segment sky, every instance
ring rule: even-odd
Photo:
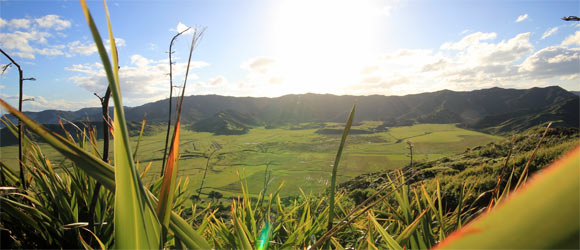
[[[108,0],[108,5],[120,60],[120,75],[124,106],[135,106],[169,97],[169,77],[168,49],[171,38],[185,27],[207,28],[193,54],[186,95],[203,95],[212,94],[234,96],[275,97],[289,94],[326,93],[341,95],[403,95],[448,89],[462,91],[495,87],[510,88],[526,88],[556,85],[575,91],[580,90],[580,22],[564,22],[560,17],[573,15],[580,16],[580,3],[575,0],[529,0],[507,1],[446,0],[438,1],[400,0],[309,0],[268,1],[264,0],[234,1],[216,0],[186,1]],[[34,77],[37,81],[24,81],[24,98],[33,98],[24,103],[24,111],[37,111],[49,109],[72,110],[99,106],[99,99],[93,94],[104,95],[107,84],[102,66],[78,1],[27,1],[0,0],[0,48],[10,55],[23,69],[25,78]],[[182,86],[192,34],[186,33],[178,38],[174,45],[174,84]],[[0,98],[16,106],[19,88],[17,67],[11,66],[0,76]],[[108,38],[103,1],[88,1],[89,8],[103,37]],[[5,65],[10,61],[1,56],[0,64]]]

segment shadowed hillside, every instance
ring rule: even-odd
[[[557,121],[556,126],[578,127],[578,96],[558,86],[524,89],[510,89],[494,88],[462,92],[444,90],[435,92],[400,96],[339,96],[327,94],[312,94],[290,95],[274,98],[233,97],[213,95],[185,97],[183,105],[182,124],[202,123],[192,126],[199,131],[215,132],[220,129],[225,133],[231,133],[223,129],[225,123],[233,125],[232,131],[244,131],[255,125],[264,125],[274,127],[305,122],[342,122],[353,103],[358,103],[356,121],[372,120],[385,122],[385,126],[400,126],[418,123],[460,123],[467,127],[493,133],[504,133],[515,129],[519,131],[550,121]],[[50,110],[39,112],[26,112],[32,119],[45,124],[56,123],[60,117],[73,121],[97,121],[101,119],[100,108],[86,108],[74,112]],[[168,99],[134,107],[125,107],[125,113],[128,121],[140,122],[143,118],[150,122],[166,122]],[[243,117],[251,117],[252,122],[243,121]],[[215,125],[222,128],[203,128]],[[227,118],[219,117],[221,111]]]

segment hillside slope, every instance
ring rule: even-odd
[[[510,150],[511,138],[499,143],[493,143],[468,149],[463,153],[433,161],[421,162],[415,162],[412,167],[408,166],[402,169],[407,177],[416,176],[409,180],[411,185],[425,184],[428,188],[432,188],[437,180],[441,183],[442,197],[445,207],[452,208],[456,207],[464,183],[470,184],[479,194],[495,188],[501,176],[500,187],[504,187],[507,183],[510,174],[513,169],[515,174],[511,181],[514,186],[546,128],[540,127],[534,127],[514,136],[513,152],[505,169],[506,158]],[[576,128],[550,128],[547,133],[530,165],[529,170],[530,174],[540,170],[576,146],[580,145],[580,130]],[[339,189],[345,192],[356,202],[361,202],[372,194],[388,181],[385,172],[378,172],[361,175],[339,185]],[[479,205],[484,206],[489,203],[490,198],[489,193],[478,201]],[[470,201],[474,201],[477,197],[471,197]]]
[[[514,130],[519,131],[551,121],[558,121],[555,126],[578,127],[578,104],[580,97],[557,86],[552,87],[523,89],[510,89],[494,88],[462,92],[446,90],[402,96],[382,96],[378,95],[366,96],[339,96],[327,94],[310,94],[290,95],[274,98],[233,97],[212,95],[185,97],[183,105],[182,124],[192,124],[205,120],[198,128],[214,123],[206,119],[214,119],[219,112],[242,114],[253,119],[257,125],[264,125],[270,128],[305,122],[343,122],[353,104],[357,102],[356,121],[372,120],[383,121],[385,126],[399,126],[417,123],[459,123],[469,128],[494,133],[504,133]],[[50,110],[38,112],[24,112],[33,119],[43,124],[56,124],[60,117],[73,121],[97,121],[101,119],[100,108],[86,108],[76,111],[66,111]],[[140,122],[143,118],[150,122],[166,123],[168,108],[168,100],[166,99],[134,107],[124,107],[127,121]],[[216,129],[206,129],[200,131],[210,131]]]
[[[244,115],[232,110],[224,110],[226,111],[221,111],[214,115],[208,118],[202,120],[198,122],[191,126],[192,130],[202,132],[209,132],[213,133],[217,135],[237,135],[247,133],[251,127],[257,125],[256,121],[249,116],[248,115]]]

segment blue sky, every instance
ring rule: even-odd
[[[369,95],[400,95],[448,89],[461,91],[493,87],[524,88],[558,85],[570,90],[580,90],[580,25],[576,22],[563,22],[561,16],[580,15],[579,2],[574,0],[558,1],[434,1],[382,0],[336,1],[325,0],[263,1],[147,1],[107,1],[120,54],[120,73],[125,105],[134,106],[168,97],[168,44],[182,26],[208,27],[195,53],[187,95],[213,94],[237,96],[265,96],[270,97],[311,92],[318,93]],[[14,58],[22,67],[26,77],[35,77],[37,81],[25,82],[24,93],[35,100],[24,103],[24,110],[64,109],[72,110],[99,105],[94,93],[102,94],[107,83],[78,1],[9,1],[0,1],[0,47]],[[16,105],[18,90],[16,67],[10,67],[0,78],[0,98]],[[191,35],[183,35],[175,44],[176,84],[181,84]],[[89,1],[88,5],[103,35],[107,32],[102,1]],[[7,64],[8,60],[2,57],[0,64]]]

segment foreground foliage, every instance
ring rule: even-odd
[[[375,182],[365,184],[387,195],[385,200],[380,200],[381,195],[369,197],[376,193],[367,192],[365,198],[357,197],[363,193],[360,189],[347,189],[356,185],[351,182],[343,184],[336,197],[334,225],[344,225],[339,222],[357,217],[352,222],[328,238],[333,248],[401,248],[424,249],[433,247],[481,213],[494,207],[507,197],[518,181],[526,177],[520,173],[539,140],[543,131],[539,128],[517,136],[513,148],[520,150],[513,153],[508,161],[511,168],[505,171],[480,173],[486,166],[494,169],[494,164],[505,165],[507,155],[503,144],[491,144],[473,149],[457,156],[432,162],[418,164],[414,167],[377,176]],[[34,143],[28,142],[26,160],[31,188],[27,190],[18,189],[18,176],[6,167],[2,172],[2,227],[3,247],[38,248],[78,248],[83,247],[106,248],[115,247],[114,225],[114,193],[109,190],[99,195],[94,228],[89,228],[86,217],[90,195],[96,183],[73,160],[71,168],[64,162],[55,164],[49,161]],[[209,247],[218,249],[233,248],[306,248],[314,244],[324,236],[327,231],[329,208],[326,196],[304,194],[293,199],[282,199],[279,195],[280,187],[266,194],[266,185],[256,200],[250,197],[242,172],[240,176],[242,195],[233,201],[230,207],[221,208],[212,204],[201,206],[200,202],[191,200],[187,180],[177,182],[173,210],[187,218],[186,223],[208,242]],[[536,152],[537,158],[530,163],[532,173],[577,144],[578,131],[563,129],[549,129],[541,147]],[[88,153],[98,156],[94,133],[90,131],[80,131],[75,135],[68,134],[65,140]],[[439,164],[460,165],[475,159],[479,159],[480,164],[475,164],[451,175],[447,172],[440,171],[432,176],[425,174],[434,167],[425,167]],[[483,180],[479,182],[461,182],[465,171],[474,171]],[[181,243],[175,235],[170,233],[164,247],[178,247]],[[160,180],[145,186],[153,193],[159,193],[161,184]],[[488,176],[500,185],[488,188],[484,176]],[[442,183],[446,178],[462,184],[459,190],[454,190],[451,182]],[[148,169],[141,166],[140,176]],[[563,205],[568,209],[575,209],[567,203]],[[370,197],[366,205],[358,206],[366,200]],[[373,174],[359,178],[363,181]],[[573,238],[566,241],[573,246]],[[564,196],[571,195],[569,191],[563,192]],[[494,156],[493,151],[504,156]],[[485,155],[490,158],[478,158]]]
[[[141,180],[148,167],[140,168],[128,141],[128,130],[122,109],[115,108],[114,133],[114,167],[100,158],[94,130],[79,130],[75,135],[68,133],[63,136],[50,132],[1,100],[0,104],[69,160],[55,164],[49,161],[36,144],[25,138],[27,153],[23,164],[27,169],[30,188],[22,189],[16,174],[2,163],[0,228],[3,248],[122,248],[281,249],[312,248],[425,249],[437,246],[444,248],[484,246],[503,247],[503,239],[518,238],[507,247],[549,248],[564,247],[578,248],[578,165],[580,149],[576,149],[565,159],[526,186],[528,174],[539,170],[566,151],[577,145],[578,131],[539,129],[513,139],[509,146],[492,144],[468,151],[455,160],[449,159],[415,165],[401,170],[389,171],[375,180],[348,192],[334,192],[339,162],[354,115],[354,108],[345,126],[332,171],[332,185],[327,195],[303,194],[293,199],[280,199],[280,188],[267,193],[270,176],[266,169],[262,191],[255,200],[250,196],[244,174],[240,173],[241,195],[232,201],[229,210],[210,204],[201,208],[201,203],[191,199],[188,180],[177,180],[177,164],[179,156],[179,114],[175,127],[167,165],[163,177],[145,185]],[[115,107],[122,107],[115,45],[110,22],[108,26],[112,59],[108,55],[85,2],[81,1],[85,15],[105,68]],[[107,189],[97,194],[95,213],[90,213],[91,198],[97,182]],[[547,225],[541,233],[532,233],[536,223]],[[6,119],[3,123],[17,134],[17,128]],[[464,226],[485,211],[491,211],[484,217]],[[523,210],[527,211],[522,219],[513,220]],[[537,197],[545,197],[548,204],[542,204]],[[555,181],[563,181],[554,189]],[[366,186],[375,190],[359,190]]]

